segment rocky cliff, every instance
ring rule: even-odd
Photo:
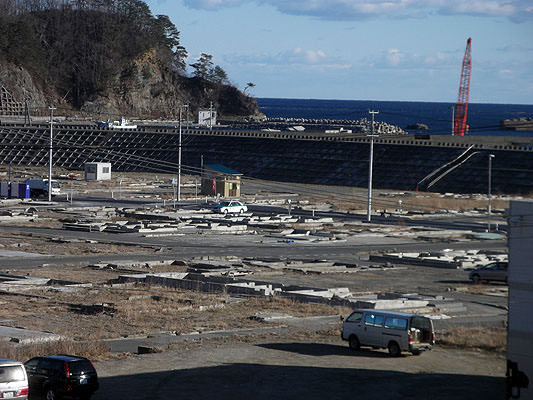
[[[103,2],[99,0],[86,0],[82,2],[70,2],[52,0],[45,2],[17,2],[0,4],[0,116],[2,112],[2,101],[28,105],[32,114],[47,114],[49,105],[57,107],[59,114],[114,119],[120,116],[137,117],[177,117],[180,105],[188,104],[191,113],[212,103],[221,118],[253,118],[261,116],[256,101],[230,85],[226,73],[212,62],[212,56],[203,53],[201,61],[189,65],[194,69],[192,78],[186,71],[187,63],[191,62],[184,47],[180,43],[180,33],[167,16],[161,15],[154,16],[142,0],[117,0],[113,2]]]
[[[140,118],[177,118],[180,105],[189,104],[190,119],[199,108],[207,108],[212,103],[220,118],[229,119],[259,119],[263,117],[254,98],[245,95],[234,86],[217,84],[198,78],[182,76],[162,67],[158,59],[157,51],[151,50],[136,59],[111,79],[107,88],[100,94],[88,100],[78,109],[68,102],[68,95],[57,93],[56,89],[23,67],[0,60],[0,86],[4,86],[11,94],[14,100],[22,103],[26,101],[32,115],[47,115],[49,106],[53,105],[58,108],[57,113],[61,115],[86,117],[102,119],[112,119],[121,116]]]

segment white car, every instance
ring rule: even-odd
[[[228,201],[223,201],[213,207],[213,211],[219,213],[226,215],[230,213],[241,214],[247,212],[248,210],[247,206],[243,203],[239,201],[233,200]]]
[[[21,362],[0,358],[0,398],[4,399],[8,398],[16,400],[26,400],[28,397],[29,388],[28,384],[28,380],[25,368]]]

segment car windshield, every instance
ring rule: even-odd
[[[0,367],[0,383],[12,382],[15,381],[21,381],[25,380],[25,376],[24,371],[22,366],[6,366]]]
[[[228,201],[224,201],[220,203],[221,208],[222,207],[227,206],[229,206],[230,202]]]
[[[51,185],[53,189],[54,188],[60,188],[60,186],[59,182],[55,181],[52,181]],[[45,186],[48,187],[48,180],[45,180],[43,181]]]

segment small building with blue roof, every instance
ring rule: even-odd
[[[202,173],[202,194],[209,196],[215,196],[219,195],[224,198],[235,197],[240,197],[241,177],[243,174],[236,171],[222,164],[208,164],[204,166]]]

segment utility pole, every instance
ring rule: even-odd
[[[182,156],[182,109],[188,107],[188,105],[181,105],[179,109],[179,143],[178,164],[178,173],[177,194],[177,201],[179,202],[181,199],[181,178]]]
[[[25,105],[24,120],[24,124],[31,124],[31,120],[30,116],[29,111],[27,100],[25,100]]]
[[[372,122],[370,140],[371,138],[370,145],[369,170],[368,189],[367,212],[367,222],[371,222],[371,212],[372,192],[372,188],[373,166],[373,159],[374,133],[374,115],[379,113],[379,111],[369,111],[372,116]]]
[[[213,122],[212,117],[213,119],[212,112],[213,104],[214,103],[210,102],[210,118],[209,122],[210,126],[210,132],[212,129]]]
[[[52,170],[53,148],[53,112],[56,108],[52,106],[50,108],[49,106],[50,114],[50,133],[49,154],[49,166],[48,187],[48,201],[51,202],[52,196]]]
[[[488,216],[487,227],[487,231],[490,232],[491,228],[491,198],[492,176],[492,159],[496,156],[493,154],[489,154],[488,157]]]
[[[8,177],[8,183],[11,184],[11,178],[12,160],[12,150],[10,150],[9,156],[9,160]]]
[[[186,120],[186,128],[188,131],[189,127],[189,114],[188,112],[189,108],[189,104],[186,104],[185,107],[187,107]]]

